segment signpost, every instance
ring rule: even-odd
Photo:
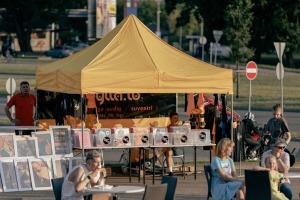
[[[284,67],[282,63],[282,58],[285,46],[285,43],[283,42],[274,42],[274,45],[280,62],[277,64],[276,71],[276,75],[279,80],[280,80],[281,90],[281,99],[282,115],[283,113],[283,83],[284,71]]]
[[[216,41],[214,50],[215,56],[214,61],[214,65],[216,65],[216,63],[217,57],[216,59],[217,55],[217,49],[218,43],[223,33],[222,31],[217,30],[213,30],[213,34],[215,41]]]
[[[249,80],[250,81],[249,86],[249,105],[248,110],[250,113],[251,109],[251,102],[252,94],[251,81],[255,79],[257,75],[258,71],[258,69],[256,63],[252,61],[251,61],[247,63],[246,68],[246,76]]]

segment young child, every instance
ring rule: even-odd
[[[266,170],[270,172],[270,180],[272,195],[272,200],[288,200],[288,198],[282,193],[278,190],[278,186],[280,182],[280,181],[283,177],[283,174],[278,172],[277,170],[277,166],[276,157],[274,156],[270,156],[265,159],[265,164],[266,168],[260,167],[259,166],[255,167],[254,166],[254,170]]]

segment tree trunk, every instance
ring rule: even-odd
[[[31,31],[27,31],[23,32],[17,32],[18,41],[19,43],[21,52],[32,52],[32,49],[30,44],[31,38]]]
[[[285,67],[290,68],[295,68],[295,63],[293,57],[293,53],[290,51],[286,52],[285,53],[286,58],[285,63]]]
[[[238,73],[239,69],[239,63],[240,62],[236,61],[236,67],[237,73],[236,74],[237,78],[236,93],[236,97],[238,100],[239,96],[239,86],[240,82],[239,77],[239,71]]]
[[[21,52],[32,52],[32,49],[30,43],[31,39],[32,27],[32,19],[29,23],[28,21],[26,26],[23,24],[26,24],[23,19],[23,18],[18,15],[18,13],[15,13],[16,17],[14,19],[14,23],[16,27],[16,32],[20,48]]]

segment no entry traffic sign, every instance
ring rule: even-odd
[[[252,61],[251,61],[247,63],[246,68],[246,75],[249,80],[254,80],[256,78],[258,70],[257,67],[256,63]]]

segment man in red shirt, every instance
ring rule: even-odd
[[[7,104],[5,108],[5,110],[6,114],[10,121],[16,125],[17,126],[34,126],[35,114],[36,101],[36,97],[28,92],[30,92],[30,87],[28,82],[23,80],[20,84],[20,93],[17,94],[12,97],[11,98]],[[15,118],[12,117],[10,110],[9,109],[13,106],[15,106]],[[23,134],[27,135],[31,135],[31,131],[23,131]],[[15,134],[18,134],[17,130]]]

